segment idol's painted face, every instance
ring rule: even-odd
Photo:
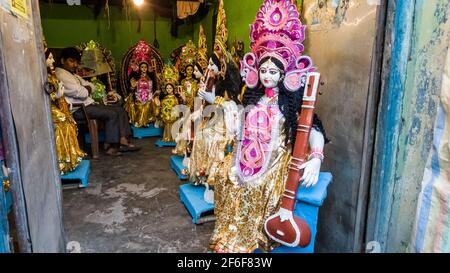
[[[281,72],[279,68],[270,60],[268,60],[262,64],[259,69],[259,75],[261,83],[267,88],[272,88],[277,87],[279,82],[281,78]]]
[[[193,71],[193,67],[192,66],[188,66],[186,69],[186,75],[188,76],[192,76]]]
[[[146,73],[148,71],[148,67],[147,64],[143,63],[140,65],[140,69],[141,73]]]
[[[172,85],[171,84],[167,84],[169,85],[166,85],[166,90],[167,94],[171,95],[172,94],[173,94],[174,89]]]
[[[199,69],[198,70],[197,66],[194,67],[194,73],[193,71],[195,78],[200,79],[203,75]]]
[[[209,60],[208,69],[213,71],[214,73],[214,75],[218,75],[219,71],[219,70],[218,66],[214,63],[212,59],[210,58]]]
[[[50,53],[46,61],[46,64],[49,69],[54,70],[54,63],[55,61],[53,56],[52,53]]]

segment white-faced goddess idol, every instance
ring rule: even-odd
[[[214,196],[216,223],[210,242],[210,249],[216,252],[252,252],[258,248],[268,251],[277,245],[263,230],[266,219],[280,209],[280,202],[284,189],[296,135],[298,117],[301,110],[303,93],[307,73],[314,70],[311,59],[301,54],[304,48],[302,43],[305,37],[305,27],[301,24],[296,6],[291,0],[265,0],[257,13],[255,21],[251,27],[251,53],[247,53],[241,62],[241,75],[247,86],[242,103],[247,108],[238,115],[228,113],[237,109],[231,105],[233,101],[223,102],[225,124],[239,124],[226,129],[234,132],[234,147],[210,176],[214,176]],[[325,140],[324,131],[320,121],[315,115],[309,138],[309,158],[300,168],[305,170],[300,182],[307,187],[312,186],[317,183],[323,156],[322,152]]]

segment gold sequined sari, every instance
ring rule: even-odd
[[[246,183],[239,172],[240,164],[236,157],[240,153],[238,141],[234,146],[233,153],[228,155],[217,167],[214,172],[209,174],[214,177],[214,193],[216,222],[214,230],[210,240],[210,249],[219,252],[235,252],[244,253],[253,252],[258,248],[268,251],[278,245],[269,239],[264,230],[264,224],[266,219],[278,210],[288,172],[288,166],[291,156],[291,151],[285,144],[285,137],[283,123],[284,118],[274,122],[279,126],[273,126],[271,131],[272,141],[270,145],[271,152],[267,156],[267,162],[261,172]]]
[[[178,101],[176,97],[173,95],[168,95],[162,100],[161,105],[161,111],[160,115],[163,122],[164,122],[164,126],[163,141],[166,142],[173,142],[174,140],[171,131],[173,123],[177,120],[177,117],[172,115],[172,110],[177,104],[178,106]]]
[[[124,108],[128,114],[130,122],[133,126],[138,128],[141,127],[147,127],[151,123],[156,121],[156,118],[159,114],[159,108],[156,104],[153,99],[145,103],[140,102],[135,99],[134,93],[130,93],[125,99]]]
[[[67,103],[64,97],[56,98],[54,93],[51,95],[52,99],[51,111],[55,129],[55,139],[59,170],[63,174],[71,171],[75,169],[86,155],[80,148],[77,137],[77,128],[76,123],[72,116]]]

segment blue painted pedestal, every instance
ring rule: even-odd
[[[174,147],[176,146],[176,142],[165,142],[161,140],[163,139],[158,139],[155,144],[158,147]]]
[[[156,128],[152,122],[148,127],[142,127],[138,128],[133,126],[131,126],[132,134],[133,132],[133,137],[138,138],[151,137],[158,136],[162,136],[163,134],[163,128]]]
[[[315,186],[310,188],[300,187],[297,193],[297,201],[294,212],[295,215],[305,220],[309,225],[311,229],[311,242],[306,248],[281,246],[276,248],[271,252],[276,253],[313,253],[316,234],[317,232],[317,224],[319,208],[323,203],[327,194],[327,188],[332,180],[332,175],[328,172],[321,172],[319,176],[319,180]],[[203,198],[205,187],[201,186],[194,186],[191,184],[185,184],[180,187],[180,196],[181,200],[187,208],[193,219],[192,221],[197,224],[201,218],[202,214],[207,213],[214,209],[214,205],[206,203]],[[261,252],[259,249],[254,252]]]
[[[11,209],[12,202],[11,195],[11,190],[4,192],[3,184],[3,180],[9,178],[3,172],[2,166],[4,161],[0,160],[0,253],[10,253],[9,240],[10,236],[9,235],[9,230],[8,215]],[[1,130],[0,132],[0,138],[1,136]],[[1,137],[0,140],[1,142]]]
[[[12,211],[13,205],[13,199],[12,192],[10,189],[9,191],[5,193],[6,203],[7,213],[10,213]]]
[[[180,156],[171,156],[170,159],[171,168],[173,169],[179,178],[180,180],[184,180],[188,179],[188,176],[182,174],[181,171],[186,168],[185,167],[183,164],[183,161],[184,157]]]
[[[11,190],[7,190],[9,191],[5,192],[5,206],[7,213],[10,213],[12,209],[13,201],[12,192]],[[3,181],[4,180],[8,179],[8,176],[3,173],[3,170],[1,166],[3,165],[3,161],[0,161],[0,183],[3,183]],[[3,188],[3,184],[2,185],[1,190],[5,190]]]
[[[204,201],[204,196],[205,186],[195,186],[189,183],[180,186],[179,190],[180,198],[183,203],[186,207],[192,217],[192,221],[195,225],[201,223],[202,216],[213,214],[214,210],[214,204],[209,204]]]
[[[61,176],[61,180],[80,180],[79,188],[83,188],[87,187],[89,174],[90,174],[90,161],[88,160],[82,160],[75,170],[66,174]]]
[[[99,131],[98,134],[98,142],[104,142],[105,138],[105,134],[104,131]],[[89,133],[86,133],[85,136],[85,143],[90,144],[91,144],[91,138]]]

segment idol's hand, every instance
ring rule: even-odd
[[[210,204],[214,204],[214,191],[210,189],[209,190],[209,186],[206,182],[205,185],[206,188],[204,192],[204,198],[205,202]]]
[[[199,96],[206,101],[211,104],[215,104],[214,103],[216,97],[215,94],[215,87],[213,87],[212,92],[207,92],[203,90],[199,92]]]
[[[184,93],[185,92],[180,92],[182,93],[179,93],[181,98],[183,101],[184,102],[186,102],[186,97]]]
[[[114,91],[109,91],[107,94],[107,101],[111,103],[115,103],[119,101],[121,97]]]
[[[222,105],[224,112],[224,116],[227,133],[232,136],[235,136],[239,130],[239,124],[240,126],[239,117],[239,110],[235,102],[231,100],[223,103]]]
[[[157,107],[158,105],[158,108],[161,104],[161,103],[158,97],[157,96],[153,98],[154,101]]]
[[[199,93],[206,90],[206,84],[204,82],[200,82],[198,86],[198,91]]]
[[[192,84],[188,81],[185,83],[186,91],[189,93],[191,93],[192,88]]]
[[[137,82],[133,77],[130,82],[130,84],[133,89],[137,87]]]
[[[317,158],[312,158],[312,159],[304,163],[300,166],[300,169],[304,169],[303,177],[299,180],[304,182],[301,185],[306,187],[315,186],[318,181],[321,164],[321,159]]]
[[[56,96],[57,98],[61,98],[64,94],[64,86],[62,82],[59,82],[58,85],[58,90]]]
[[[293,215],[292,211],[285,209],[281,207],[279,211],[279,214],[281,222],[283,222],[287,220],[293,219]]]

